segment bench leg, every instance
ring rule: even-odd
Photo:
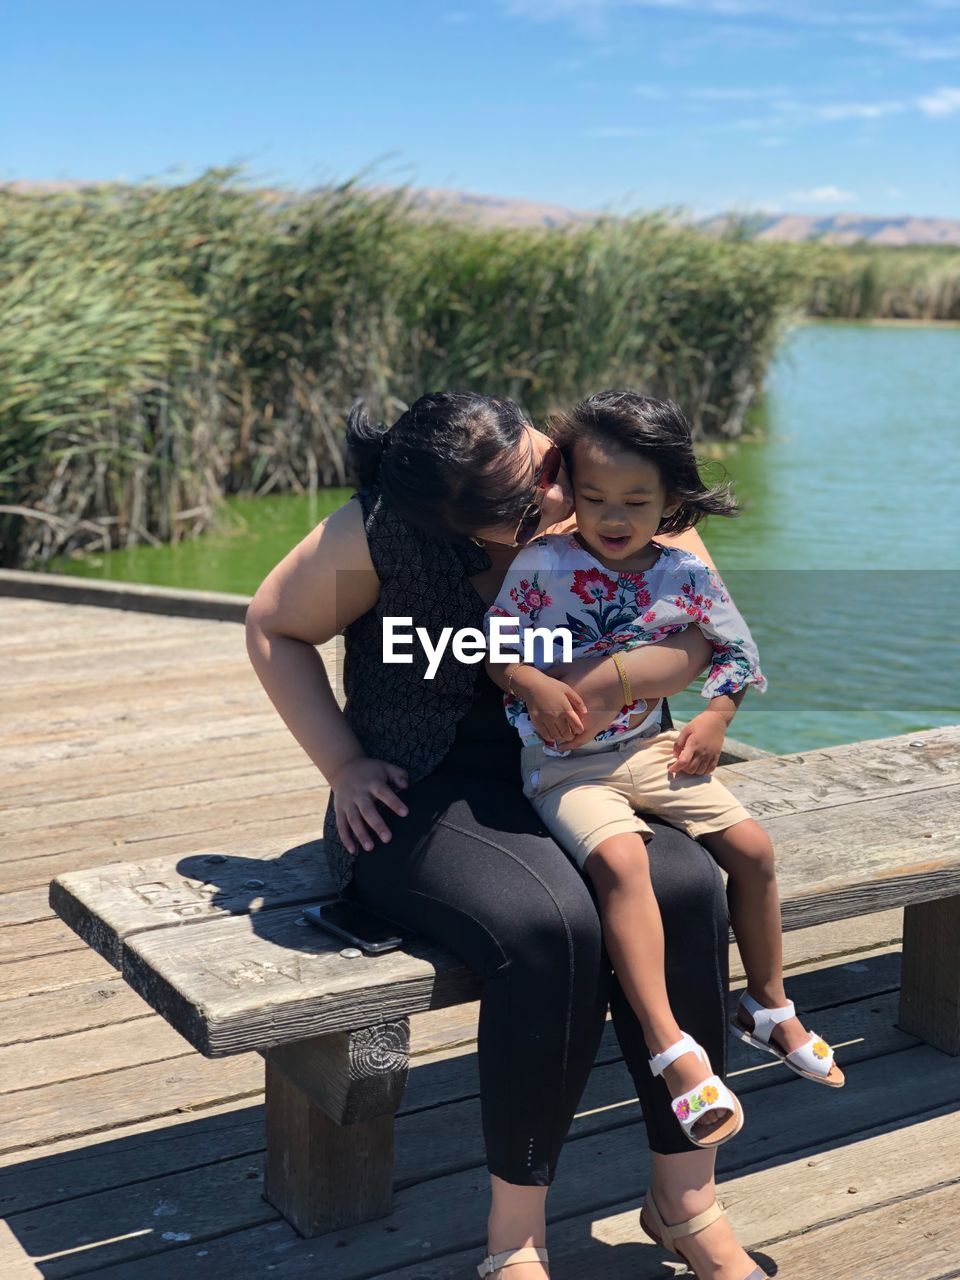
[[[960,896],[907,905],[904,910],[901,993],[898,1025],[904,1030],[919,1037],[934,1047],[954,1056],[960,1055]]]
[[[402,1099],[408,1071],[409,1021],[405,1019],[364,1029],[337,1033],[261,1051],[266,1063],[266,1144],[264,1198],[276,1207],[302,1236],[309,1237],[387,1215],[391,1211],[394,1162],[394,1117]]]

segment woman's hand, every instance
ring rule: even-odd
[[[408,772],[401,767],[386,761],[360,756],[343,765],[331,781],[333,793],[337,831],[346,849],[352,854],[356,853],[355,837],[366,851],[373,850],[371,831],[386,843],[391,839],[391,834],[374,801],[380,801],[400,816],[407,816],[409,810],[391,788],[406,788],[409,783]]]
[[[704,775],[712,773],[718,764],[728,724],[719,712],[707,709],[690,720],[679,732],[673,746],[674,760],[669,763],[667,769],[668,774]]]

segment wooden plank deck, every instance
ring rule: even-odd
[[[326,799],[324,782],[282,725],[247,661],[238,623],[0,596],[0,657],[4,713],[0,757],[0,1278],[90,1276],[122,1280],[176,1280],[195,1271],[209,1280],[280,1276],[288,1280],[466,1280],[483,1253],[487,1179],[482,1150],[475,1049],[476,1004],[420,1013],[411,1018],[413,1068],[397,1120],[396,1208],[387,1218],[305,1241],[262,1199],[263,1059],[254,1052],[210,1061],[194,1051],[48,909],[47,884],[60,872],[222,845],[255,860],[317,839]],[[895,1027],[902,912],[890,910],[786,934],[788,989],[813,1026],[836,1045],[849,1082],[843,1091],[818,1090],[731,1040],[732,1080],[745,1102],[746,1128],[720,1155],[721,1195],[744,1242],[772,1275],[858,1280],[942,1280],[960,1275],[960,1063]],[[644,1240],[636,1220],[649,1169],[639,1108],[610,1023],[548,1198],[552,1276],[647,1280],[671,1274],[666,1255]],[[735,988],[743,974],[734,951],[730,959]]]

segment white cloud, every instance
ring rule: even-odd
[[[942,87],[931,94],[917,100],[916,105],[923,113],[930,117],[941,118],[949,116],[960,111],[960,88],[954,87]]]
[[[818,118],[826,121],[854,119],[875,119],[903,111],[906,105],[898,101],[886,101],[870,103],[833,103],[814,107],[813,112]]]
[[[796,191],[791,193],[790,198],[810,203],[841,203],[857,199],[855,193],[849,192],[832,185],[825,185],[804,191]]]
[[[790,97],[783,87],[734,88],[705,86],[689,89],[671,89],[669,96],[674,99],[716,104],[731,103],[769,103],[770,115],[752,117],[721,123],[718,128],[748,129],[823,121],[864,120],[877,119],[906,110],[912,104],[897,100],[884,100],[872,102],[832,102],[820,103],[803,101]],[[637,86],[634,91],[637,95],[650,100],[661,99],[667,96],[667,90],[657,86]]]
[[[960,58],[960,41],[953,39],[938,40],[929,38],[920,38],[892,30],[875,32],[857,32],[855,38],[859,43],[886,49],[907,59],[917,61],[937,61],[954,60]]]
[[[874,102],[844,102],[810,103],[784,97],[771,101],[769,115],[758,115],[720,122],[709,127],[713,132],[738,131],[768,131],[814,124],[859,120],[864,121],[877,119],[907,110],[910,104],[894,100]]]

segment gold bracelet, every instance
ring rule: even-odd
[[[524,665],[522,662],[508,664],[510,668],[516,668],[508,672],[507,676],[508,688],[512,696],[519,701],[523,701],[520,695],[515,688],[513,682],[515,673],[517,669]]]
[[[622,658],[620,652],[616,652],[611,655],[620,677],[624,701],[624,706],[630,706],[634,700],[628,675],[623,664]]]

